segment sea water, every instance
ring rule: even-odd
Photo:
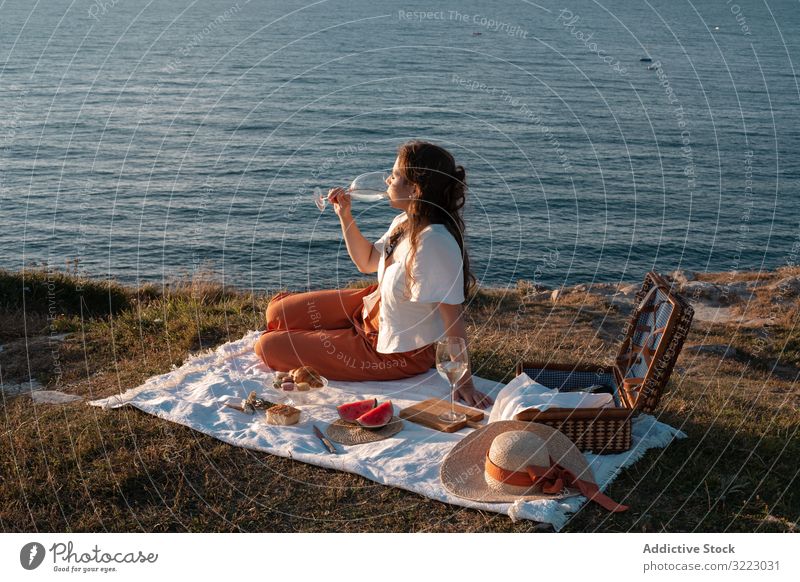
[[[549,285],[596,281],[636,281],[649,269],[713,271],[773,268],[795,262],[799,251],[800,91],[797,78],[799,10],[795,1],[615,2],[505,2],[445,1],[437,3],[360,0],[318,2],[263,0],[49,0],[45,2],[8,0],[0,4],[0,265],[13,270],[36,263],[62,269],[70,259],[85,273],[137,283],[213,271],[228,284],[255,289],[332,287],[361,276],[349,259],[335,214],[316,210],[312,190],[344,185],[359,173],[391,169],[398,145],[412,138],[431,140],[449,149],[466,169],[469,191],[465,212],[471,266],[481,284],[505,286],[523,278]],[[353,206],[360,230],[373,241],[382,235],[397,211],[382,200]]]

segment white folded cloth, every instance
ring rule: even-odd
[[[561,408],[591,408],[614,407],[613,396],[607,393],[565,392],[549,389],[545,386],[533,380],[527,374],[523,373],[516,377],[498,392],[488,422],[494,422],[500,420],[513,420],[515,415],[524,410],[535,408],[542,411],[552,407]]]

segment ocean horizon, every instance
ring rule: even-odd
[[[0,267],[15,271],[35,264],[63,270],[73,261],[85,275],[135,284],[211,272],[227,285],[254,290],[331,288],[363,276],[349,259],[334,210],[318,211],[311,198],[314,189],[345,185],[359,173],[391,168],[399,145],[410,139],[427,139],[446,147],[466,169],[469,191],[465,215],[472,270],[483,287],[504,287],[523,279],[552,287],[579,283],[637,281],[648,271],[755,271],[796,264],[800,241],[800,91],[796,71],[800,49],[794,30],[800,23],[795,1],[597,3],[592,1],[487,4],[479,2],[339,2],[83,0],[28,3],[16,0],[0,3]],[[352,204],[357,223],[367,239],[377,240],[397,212],[384,202]]]

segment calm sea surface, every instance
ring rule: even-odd
[[[398,144],[412,138],[430,139],[450,149],[469,174],[468,241],[475,274],[484,285],[505,286],[523,278],[550,285],[579,282],[639,280],[648,269],[713,271],[771,268],[798,261],[800,251],[800,9],[796,0],[609,1],[406,2],[366,1],[82,0],[0,1],[0,268],[46,263],[59,269],[72,259],[91,275],[136,283],[212,270],[228,284],[257,289],[331,287],[360,276],[347,254],[333,209],[320,213],[309,199],[313,188],[347,184],[358,173],[391,167]],[[395,213],[387,204],[353,203],[361,231],[373,241],[384,232]]]

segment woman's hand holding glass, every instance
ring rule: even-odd
[[[344,188],[338,187],[329,190],[327,198],[329,202],[333,203],[334,211],[339,218],[348,218],[352,216],[351,203],[351,197]]]
[[[368,202],[376,202],[390,198],[386,188],[389,183],[388,173],[382,171],[365,173],[358,176],[352,181],[348,189],[336,188],[330,189],[326,198],[320,188],[314,188],[312,197],[317,208],[322,212],[329,201],[348,199],[341,204],[345,214],[349,214],[350,204],[352,199]],[[340,212],[337,208],[336,213],[342,218]]]

